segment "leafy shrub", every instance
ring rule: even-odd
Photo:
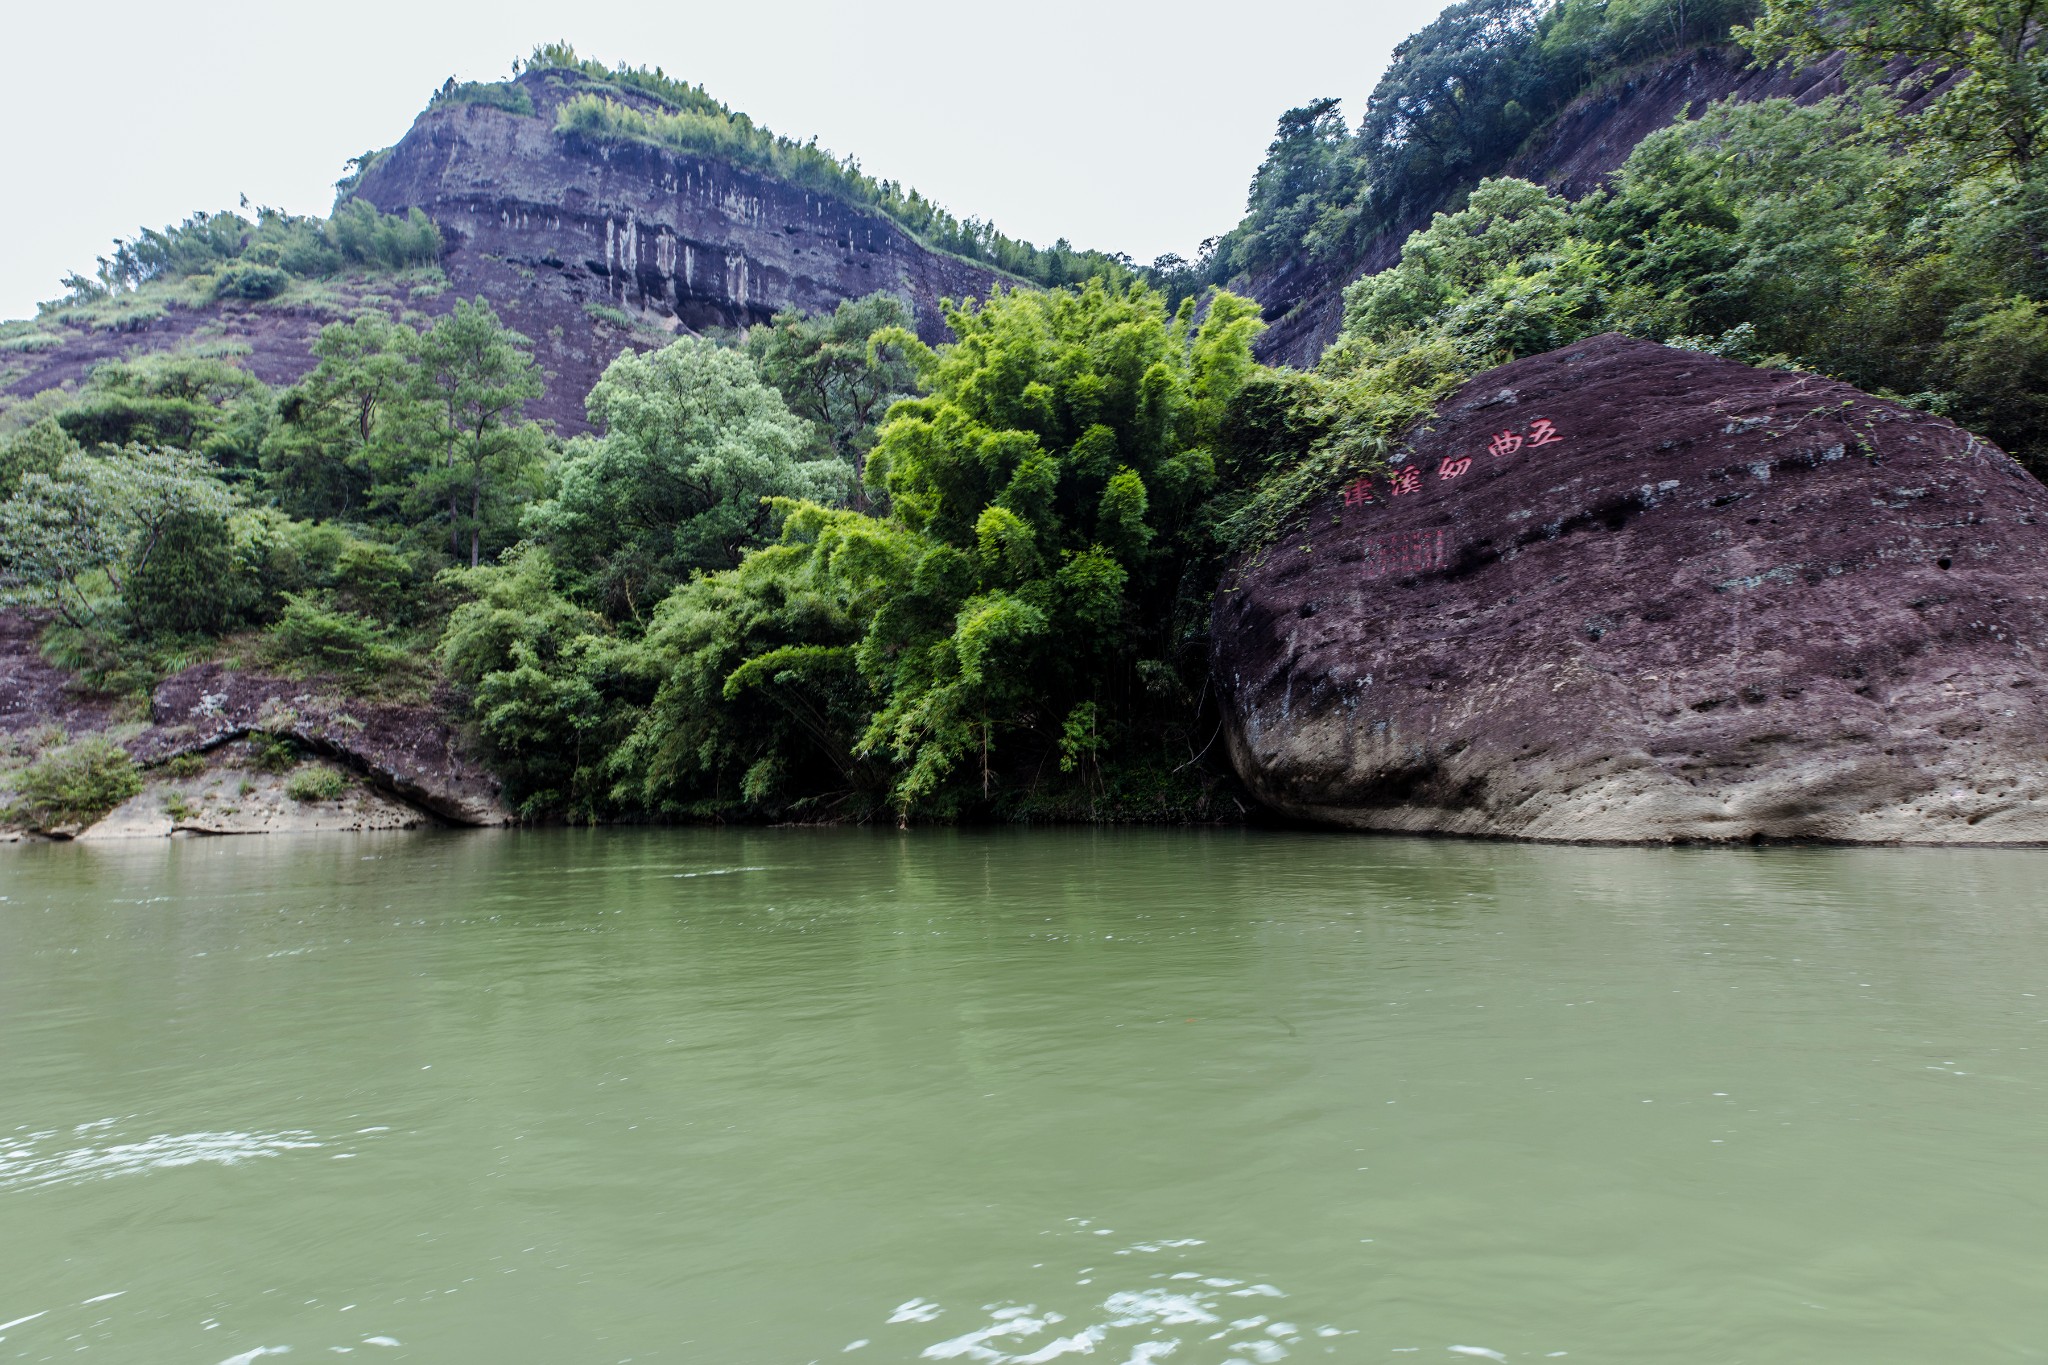
[[[215,277],[212,293],[216,300],[228,299],[259,300],[272,298],[284,292],[291,284],[292,274],[277,266],[252,263],[237,263],[224,268]]]
[[[246,425],[253,406],[268,411],[262,384],[249,372],[223,358],[180,353],[161,353],[95,365],[74,402],[56,415],[56,422],[72,437],[83,445],[141,443],[207,454],[228,453],[214,448],[224,439],[231,446],[238,429]]]
[[[289,771],[301,761],[301,751],[295,742],[286,736],[265,732],[257,732],[250,735],[251,762],[260,772],[281,773]],[[247,795],[250,789],[248,784],[244,782],[242,794]]]
[[[203,755],[195,753],[188,753],[172,758],[163,765],[164,772],[170,777],[180,780],[189,780],[203,775],[207,768],[207,761]]]
[[[12,819],[32,828],[46,829],[69,824],[89,824],[142,790],[142,780],[132,759],[119,745],[101,735],[94,735],[45,752],[15,777],[16,802],[9,814]]]
[[[100,455],[64,455],[55,474],[27,473],[13,497],[0,506],[0,563],[6,563],[10,599],[53,607],[66,623],[80,629],[104,633],[120,625],[106,613],[109,583],[145,569],[167,528],[190,518],[223,522],[230,504],[228,492],[192,456],[133,447]]]
[[[337,606],[370,618],[404,624],[433,599],[429,577],[422,572],[416,556],[381,542],[350,539],[337,555],[329,578],[331,598]]]
[[[0,441],[0,500],[12,495],[24,477],[32,473],[54,475],[65,456],[77,452],[77,445],[55,420],[46,418]]]
[[[429,107],[466,104],[490,107],[525,116],[532,116],[535,112],[530,94],[525,88],[508,82],[454,82],[451,78],[430,100]]]
[[[338,800],[348,791],[348,781],[340,771],[324,765],[314,765],[302,769],[291,776],[286,783],[285,792],[292,800],[304,803]]]
[[[146,634],[218,633],[226,629],[248,604],[248,595],[237,559],[231,525],[227,516],[193,511],[176,513],[163,522],[146,557],[132,569],[122,587],[123,600],[136,627]]]
[[[328,607],[311,594],[287,594],[283,611],[267,633],[265,652],[272,663],[348,673],[374,674],[388,669],[404,659],[404,652],[388,642],[387,627],[358,613]]]

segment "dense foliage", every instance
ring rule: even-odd
[[[1344,338],[1330,363],[1373,367],[1422,346],[1450,347],[1470,370],[1609,330],[1699,347],[1752,362],[1802,365],[1955,417],[2041,468],[2048,468],[2048,316],[2041,310],[2048,279],[2038,244],[2039,187],[2032,169],[1973,159],[1970,149],[1931,138],[1900,146],[1897,107],[1876,92],[1862,102],[1834,101],[1806,108],[1784,101],[1722,106],[1647,138],[1618,173],[1610,190],[1573,204],[1524,181],[1484,182],[1461,212],[1444,215],[1408,242],[1398,267],[1350,287]]]
[[[813,434],[742,353],[689,337],[649,355],[626,354],[612,364],[589,396],[588,416],[605,434],[571,443],[555,475],[553,496],[529,509],[527,531],[573,571],[581,596],[616,617],[639,618],[696,571],[735,567],[749,549],[769,539],[778,520],[766,499],[782,495],[837,502],[846,492],[850,466],[837,457],[806,458]]]
[[[676,585],[641,624],[643,598],[619,591],[617,561],[652,567],[655,549],[716,551],[672,515],[657,540],[613,514],[585,517],[582,535],[612,538],[594,554],[563,532],[574,460],[564,464],[563,496],[534,510],[531,545],[504,564],[462,576],[475,601],[455,612],[443,650],[450,672],[476,690],[479,727],[531,809],[692,814],[1068,812],[1149,801],[1179,812],[1195,782],[1172,774],[1194,757],[1208,578],[1220,553],[1218,446],[1253,366],[1254,306],[1227,295],[1170,316],[1159,293],[1092,283],[1077,292],[1003,294],[949,313],[957,341],[934,351],[889,325],[854,343],[855,323],[891,313],[873,302],[817,323],[789,317],[751,346],[811,409],[829,448],[866,449],[866,494],[887,516],[827,505],[800,463],[782,467],[778,541]],[[607,484],[641,506],[663,507],[666,483],[640,494],[648,473],[720,457],[720,442],[787,451],[801,435],[756,414],[695,439],[698,400],[653,422],[674,449],[666,455],[614,419],[604,440],[623,444]],[[896,381],[872,370],[896,350],[925,394],[896,403],[876,431],[833,432],[851,417],[820,383],[866,394]],[[739,353],[698,353],[684,344],[665,352],[692,381],[660,385],[662,395],[706,387],[709,354],[743,366]],[[606,386],[644,383],[642,361],[613,367],[591,408],[619,417]],[[732,376],[722,401],[751,404],[748,375]]]
[[[134,687],[223,635],[260,627],[253,654],[275,668],[343,673],[361,679],[421,676],[409,652],[432,644],[440,613],[432,576],[453,559],[481,560],[512,544],[552,462],[552,441],[522,411],[540,384],[524,339],[504,328],[488,305],[476,300],[419,329],[374,313],[326,328],[314,348],[319,362],[303,382],[278,395],[227,359],[175,352],[104,364],[54,414],[0,441],[0,596],[54,613],[56,654],[104,688]]]

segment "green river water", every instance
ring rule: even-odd
[[[674,830],[266,838],[0,848],[0,1360],[242,1365],[276,1356],[436,1362],[1008,1362],[1545,1361],[1923,1365],[2048,1359],[2048,853],[1975,851],[1569,849],[1283,833]]]

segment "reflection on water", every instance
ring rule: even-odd
[[[2048,1356],[2048,919],[2039,852],[1576,850],[1291,834],[685,830],[251,839],[0,850],[0,1359],[246,1365],[282,1353],[447,1362],[1118,1361],[1178,1365],[1438,1359],[1911,1365]]]

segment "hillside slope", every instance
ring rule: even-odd
[[[1599,188],[1644,138],[1683,115],[1695,115],[1714,101],[1790,98],[1806,105],[1843,92],[1839,55],[1805,69],[1752,69],[1740,49],[1718,44],[1701,46],[1643,66],[1581,94],[1528,139],[1512,157],[1482,174],[1514,176],[1547,185],[1568,197],[1579,198]],[[1274,269],[1232,282],[1260,302],[1270,327],[1259,343],[1259,357],[1268,363],[1310,366],[1332,342],[1342,325],[1344,288],[1357,279],[1394,266],[1406,239],[1470,190],[1479,177],[1443,186],[1435,202],[1408,214],[1370,238],[1342,271],[1330,271],[1291,258]]]

